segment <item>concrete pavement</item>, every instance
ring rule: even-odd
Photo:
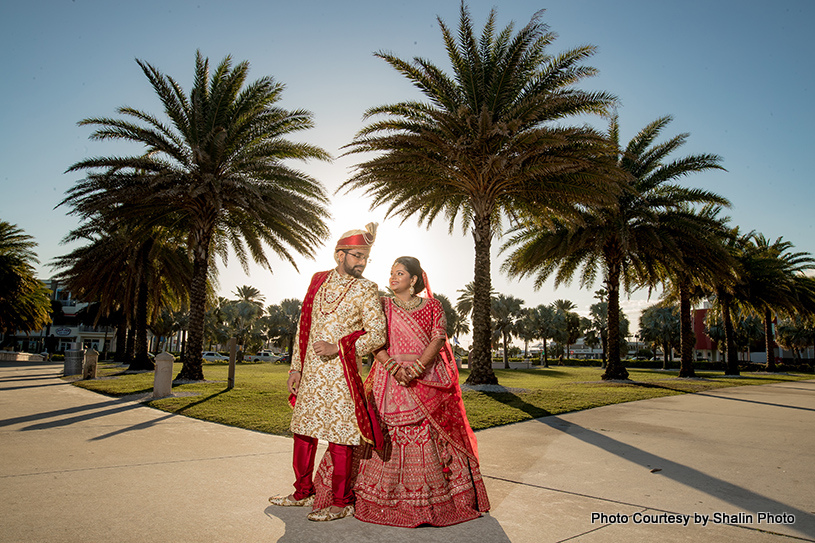
[[[479,519],[449,528],[402,529],[372,525],[349,519],[326,523],[308,522],[303,509],[270,507],[267,496],[291,490],[291,440],[160,412],[128,399],[112,399],[71,386],[59,379],[62,364],[1,362],[0,371],[0,541],[121,542],[197,541],[362,542],[582,542],[701,541],[734,542],[815,541],[815,380],[739,388],[633,402],[540,419],[479,432],[479,451],[493,511]]]

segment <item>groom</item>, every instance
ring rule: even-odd
[[[315,273],[304,300],[287,383],[294,407],[290,429],[294,435],[293,465],[295,476],[295,492],[287,496],[276,496],[269,499],[270,503],[281,506],[314,506],[308,518],[315,521],[335,520],[354,514],[353,497],[350,475],[354,447],[362,441],[376,442],[379,428],[365,403],[356,361],[357,356],[363,356],[382,346],[386,339],[386,325],[376,284],[362,277],[376,234],[376,223],[369,223],[364,230],[352,230],[341,237],[335,248],[336,269]],[[329,443],[328,450],[321,463],[315,480],[313,474],[317,443],[321,439]]]

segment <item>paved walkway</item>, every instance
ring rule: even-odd
[[[367,542],[532,543],[564,541],[599,542],[703,541],[734,542],[815,541],[815,381],[738,388],[620,404],[478,432],[482,468],[493,510],[482,518],[450,528],[401,529],[367,524],[351,518],[328,523],[308,522],[303,509],[270,507],[267,496],[291,489],[291,440],[163,413],[132,401],[112,399],[71,386],[58,379],[62,365],[0,362],[0,541],[119,542]]]

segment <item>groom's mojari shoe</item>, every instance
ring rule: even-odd
[[[354,506],[350,505],[346,506],[338,512],[331,512],[330,507],[314,511],[307,516],[308,520],[315,521],[330,521],[339,519],[354,515]]]
[[[274,496],[269,498],[269,501],[272,505],[288,507],[299,507],[310,506],[313,504],[315,496],[313,494],[305,498],[298,500],[293,499],[290,495],[280,496]]]

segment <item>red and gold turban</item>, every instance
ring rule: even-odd
[[[370,223],[366,225],[365,230],[352,230],[343,234],[337,243],[335,251],[358,248],[370,248],[373,244],[375,240],[378,223]]]

